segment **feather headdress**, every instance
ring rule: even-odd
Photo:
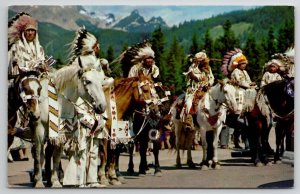
[[[37,30],[37,21],[33,18],[30,15],[30,14],[24,12],[20,12],[22,13],[19,13],[11,19],[8,23],[8,48],[10,49],[12,45],[22,37],[22,34],[25,30],[30,28],[33,29]]]
[[[120,57],[120,60],[119,60],[122,65],[123,74],[126,76],[127,76],[131,67],[136,64],[139,63],[146,58],[150,57],[154,58],[154,52],[151,47],[152,46],[150,42],[147,40],[146,40],[141,43],[136,44],[130,47],[123,52]]]
[[[283,65],[288,66],[292,64],[294,64],[295,49],[292,47],[290,48],[289,48],[284,52],[286,53],[274,53],[276,54],[272,55],[272,59],[280,60]]]
[[[83,25],[76,33],[76,35],[74,39],[70,44],[69,61],[69,63],[71,63],[79,56],[87,55],[93,53],[94,51],[94,46],[99,43],[98,42],[97,38],[92,34],[87,31]]]
[[[224,56],[222,64],[221,69],[224,75],[226,76],[236,68],[240,62],[248,62],[246,57],[243,55],[242,50],[238,48],[234,48],[234,50],[227,52]]]
[[[293,65],[294,65],[294,59],[295,51],[293,47],[289,47],[285,53],[276,53],[270,57],[272,57],[272,60],[270,61],[276,61],[281,71],[285,71],[286,69],[287,68]],[[266,66],[268,64],[267,62]]]

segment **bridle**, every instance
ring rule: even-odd
[[[37,100],[37,102],[39,98],[39,94],[29,94],[31,95],[26,94],[26,93],[23,87],[23,82],[26,80],[31,79],[36,80],[39,84],[39,80],[36,76],[32,75],[28,75],[30,76],[26,76],[21,79],[19,83],[19,89],[21,100],[22,98],[23,103],[27,103],[28,100]]]

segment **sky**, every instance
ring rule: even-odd
[[[91,6],[86,6],[85,4],[84,8],[88,11],[93,11],[97,13],[103,14],[113,13],[117,19],[123,18],[129,15],[132,11],[136,9],[139,11],[140,15],[144,17],[147,22],[151,17],[155,16],[156,17],[161,16],[164,20],[169,26],[177,25],[186,21],[202,19],[209,18],[209,17],[236,10],[246,10],[251,9],[256,7],[254,6],[197,6],[154,6],[108,6],[110,5],[98,6],[95,5]]]

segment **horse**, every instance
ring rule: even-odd
[[[30,125],[37,120],[40,116],[40,111],[38,101],[40,94],[41,87],[38,76],[39,76],[39,73],[35,71],[21,72],[21,70],[19,75],[13,76],[14,80],[13,87],[8,87],[8,148],[10,147],[13,141],[14,136],[19,136],[17,137],[23,138],[24,134],[15,129],[15,125],[18,119],[26,120],[31,121]],[[20,108],[21,106],[23,111],[18,114],[18,111],[21,111]]]
[[[187,149],[187,163],[190,168],[195,168],[195,165],[192,159],[191,151],[196,130],[200,130],[201,135],[202,139],[203,153],[203,159],[201,163],[202,169],[205,169],[204,165],[208,163],[207,151],[208,145],[206,139],[206,131],[214,131],[214,143],[210,146],[214,149],[215,155],[213,158],[215,162],[215,166],[217,166],[217,159],[216,148],[217,136],[220,132],[222,127],[222,122],[225,116],[225,112],[221,105],[224,103],[231,109],[235,110],[237,107],[234,94],[235,90],[233,86],[229,83],[223,81],[213,86],[207,91],[203,94],[203,90],[196,90],[194,98],[192,103],[196,103],[196,119],[192,118],[195,122],[194,127],[192,127],[185,125],[179,116],[181,112],[182,107],[185,96],[184,94],[178,97],[175,101],[170,111],[175,128],[177,157],[176,158],[176,167],[181,169],[181,162],[179,149]]]
[[[115,80],[114,85],[114,89],[110,93],[114,93],[115,97],[117,117],[117,120],[123,120],[127,117],[130,117],[133,113],[138,114],[142,113],[141,109],[139,113],[135,112],[141,107],[146,108],[146,104],[152,108],[151,104],[153,99],[153,83],[151,79],[147,76],[141,74],[137,77],[127,78],[120,78]],[[121,184],[120,180],[123,181],[120,173],[118,164],[119,160],[119,156],[122,151],[120,148],[124,148],[124,144],[117,144],[112,150],[110,145],[108,146],[107,169],[107,174],[112,184],[116,185]],[[105,165],[105,161],[101,160],[101,164],[99,170],[99,178],[102,184],[107,184],[104,169]],[[131,139],[128,143],[129,147],[130,159],[129,164],[129,171],[133,171],[133,164],[132,160],[133,154],[130,150],[133,149],[134,144]],[[112,113],[111,109],[107,107],[108,119],[106,123],[106,128],[111,130],[112,122]],[[108,92],[106,93],[107,103],[110,104],[110,100]],[[115,144],[113,140],[110,140],[110,144]],[[140,135],[137,130],[134,134]],[[105,151],[102,155],[106,155]]]
[[[254,108],[247,116],[249,127],[248,131],[249,135],[249,139],[251,154],[251,158],[255,166],[261,166],[262,164],[269,165],[268,154],[269,145],[268,143],[268,139],[270,131],[275,120],[277,124],[275,128],[276,140],[276,151],[274,155],[274,163],[278,163],[280,161],[280,157],[283,153],[284,149],[284,135],[290,136],[293,130],[294,124],[294,78],[284,77],[283,80],[276,81],[264,86],[258,92],[256,99]],[[293,145],[287,144],[287,147],[291,147]]]
[[[183,107],[184,109],[184,104],[185,94],[181,94],[174,102],[171,107],[170,110],[171,118],[170,123],[171,121],[174,125],[175,137],[175,146],[177,154],[176,161],[176,168],[182,168],[180,154],[179,149],[187,150],[187,163],[190,169],[191,168],[195,168],[195,165],[192,159],[191,152],[196,130],[199,130],[199,127],[197,125],[193,127],[188,126],[184,123],[180,117]]]
[[[50,177],[49,173],[51,166],[50,160],[52,155],[46,148],[46,154],[50,155],[46,159],[45,169],[48,180],[53,187],[62,187],[58,179],[58,173],[60,161],[66,136],[71,132],[67,130],[58,130],[58,137],[51,142],[49,140],[50,133],[49,132],[49,122],[50,124],[49,114],[48,85],[50,81],[54,84],[58,94],[58,105],[59,113],[69,115],[73,118],[75,114],[74,109],[74,105],[79,96],[91,105],[97,113],[103,113],[106,107],[106,103],[104,93],[102,86],[104,82],[103,74],[94,68],[94,66],[83,66],[81,59],[81,57],[78,57],[78,63],[73,63],[58,70],[52,73],[47,77],[42,78],[40,82],[42,86],[41,93],[39,100],[40,100],[41,116],[34,132],[34,146],[35,148],[33,152],[34,160],[34,187],[44,187],[42,180],[42,165],[44,161],[44,143],[48,140],[47,146],[53,146],[53,166]]]
[[[210,90],[204,94],[203,98],[199,102],[197,109],[197,122],[200,127],[200,133],[202,138],[203,158],[200,164],[202,170],[207,170],[210,166],[215,169],[219,169],[220,165],[218,161],[217,149],[218,145],[218,138],[224,123],[226,116],[227,110],[234,112],[238,109],[238,104],[235,97],[236,90],[235,86],[234,86],[225,80],[221,82],[210,88]],[[209,140],[208,135],[209,130],[213,132],[213,141]],[[208,151],[210,147],[211,151]]]

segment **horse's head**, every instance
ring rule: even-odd
[[[149,77],[142,74],[139,74],[136,90],[134,92],[134,97],[136,101],[144,101],[146,105],[146,112],[149,112],[150,115],[156,116],[160,116],[159,107],[158,108],[159,102],[158,96],[156,93],[153,80]]]
[[[27,111],[31,117],[31,119],[37,120],[40,116],[39,102],[39,98],[41,90],[41,86],[39,80],[35,72],[31,73],[29,72],[25,74],[21,74],[21,78],[19,79],[18,84],[19,95],[27,110]]]
[[[219,103],[225,103],[230,111],[235,112],[238,110],[238,104],[236,100],[236,87],[226,80],[221,80],[215,87],[219,88],[215,91],[216,100],[217,99]]]
[[[78,87],[79,89],[79,93],[80,97],[81,97],[92,104],[94,108],[97,113],[102,113],[104,112],[106,108],[106,104],[105,95],[103,90],[104,74],[94,68],[89,68],[83,69],[81,64],[80,68],[79,73],[80,83],[82,87]],[[80,65],[81,63],[80,58],[78,59]]]

